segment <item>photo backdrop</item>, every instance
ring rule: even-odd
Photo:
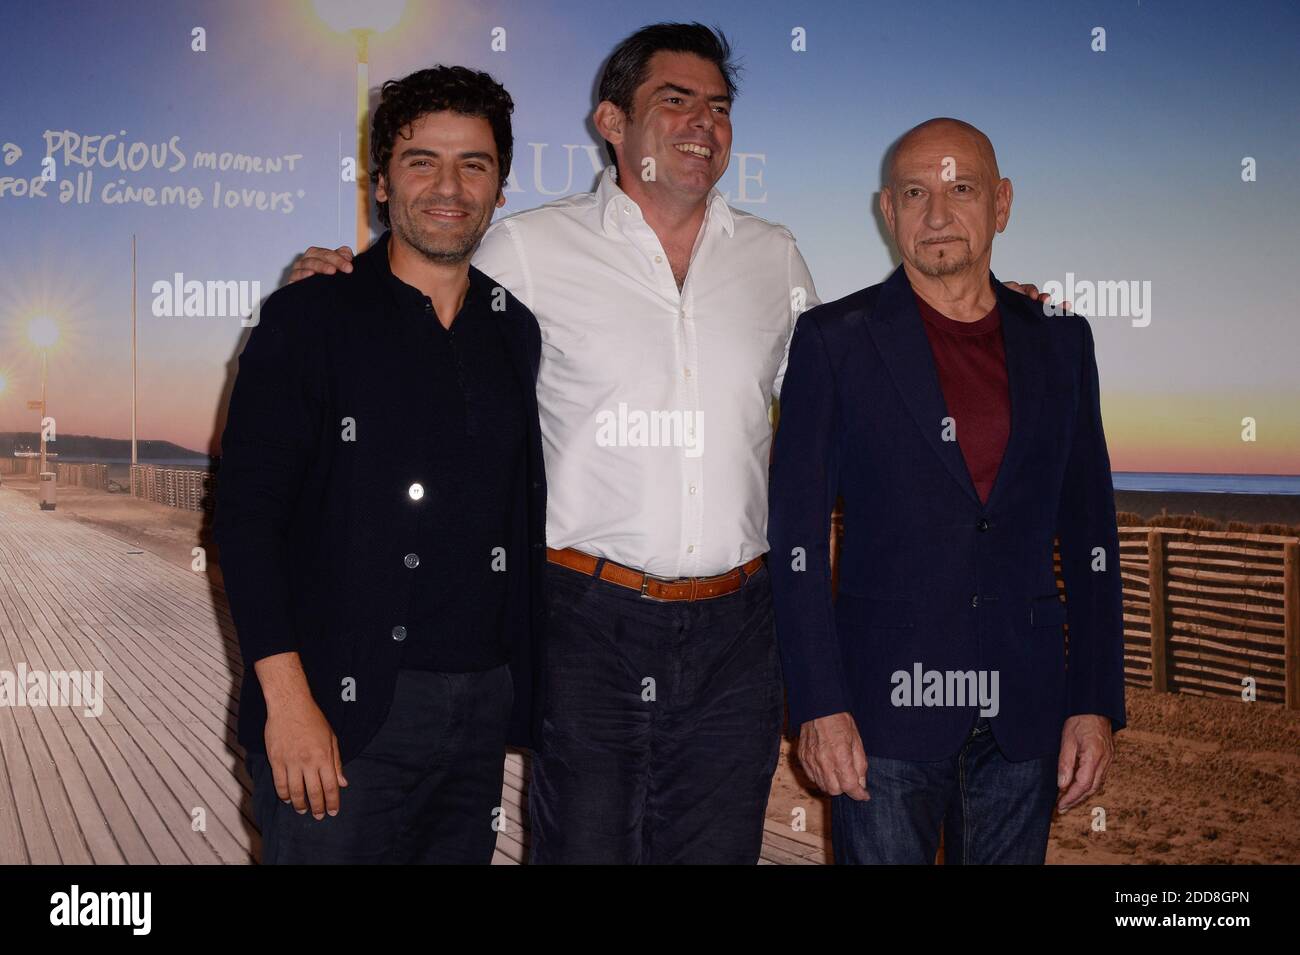
[[[1299,266],[1295,217],[1300,205],[1300,78],[1296,48],[1300,8],[1286,2],[877,3],[666,2],[647,7],[599,2],[374,2],[361,5],[376,22],[367,38],[368,88],[433,63],[458,63],[490,71],[515,97],[516,159],[503,215],[592,187],[605,153],[588,120],[603,59],[620,38],[651,20],[700,19],[726,30],[742,63],[732,162],[720,186],[735,206],[791,228],[826,301],[882,280],[896,262],[874,211],[883,154],[898,134],[931,115],[960,116],[988,132],[1016,194],[1009,228],[994,244],[997,276],[1062,289],[1093,321],[1102,380],[1104,416],[1119,487],[1181,487],[1199,479],[1231,488],[1300,492],[1300,342],[1289,285]],[[46,350],[48,407],[61,436],[131,437],[132,236],[138,369],[138,435],[154,460],[199,460],[218,451],[226,400],[252,307],[278,286],[295,254],[311,244],[355,244],[356,229],[357,46],[333,0],[96,3],[63,1],[7,8],[0,47],[8,81],[0,115],[0,434],[31,433],[39,427],[41,348],[31,340],[33,318],[58,337]],[[192,281],[226,284],[241,305],[188,316],[177,289]],[[127,452],[118,443],[82,446],[87,458],[118,459]],[[74,444],[64,441],[63,460],[79,460]],[[1216,476],[1180,480],[1153,472]]]

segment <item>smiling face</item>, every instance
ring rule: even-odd
[[[403,131],[395,143],[388,167],[377,178],[376,197],[387,204],[394,236],[432,261],[449,264],[468,260],[490,224],[493,210],[506,202],[500,187],[497,148],[488,119],[446,111],[424,114]]]
[[[992,144],[976,128],[950,119],[927,122],[908,133],[896,146],[887,183],[880,196],[881,210],[904,261],[919,273],[935,278],[976,270],[988,271],[993,237],[1007,226],[1012,195],[1011,182],[1000,177]]]
[[[695,54],[661,51],[650,57],[645,78],[637,88],[630,118],[607,100],[598,107],[596,121],[606,139],[615,144],[625,177],[636,177],[645,191],[678,200],[697,201],[705,196],[724,173],[729,163],[732,135],[730,115],[731,102],[721,70],[712,62]],[[647,157],[653,160],[653,180],[647,180],[643,175]]]

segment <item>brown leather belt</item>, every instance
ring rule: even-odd
[[[741,566],[719,575],[708,577],[683,578],[672,580],[656,577],[605,559],[599,574],[600,579],[640,592],[643,597],[660,600],[681,600],[692,601],[719,597],[738,591],[749,578],[763,566],[763,558],[759,556]],[[571,548],[559,550],[547,547],[547,558],[551,562],[593,577],[602,559]]]

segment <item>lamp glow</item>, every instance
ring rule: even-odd
[[[51,318],[42,316],[32,319],[28,326],[28,337],[33,344],[40,348],[50,348],[57,342],[59,335],[57,324]]]
[[[313,7],[317,15],[332,29],[341,33],[357,31],[383,33],[395,27],[400,19],[405,6],[405,0],[313,0]]]

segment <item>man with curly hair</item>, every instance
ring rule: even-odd
[[[491,862],[498,830],[509,824],[500,805],[505,745],[532,743],[532,661],[538,639],[544,547],[545,490],[535,392],[541,335],[532,313],[469,261],[503,196],[512,156],[511,97],[489,75],[460,67],[437,67],[384,83],[371,138],[375,191],[386,233],[343,274],[315,276],[271,295],[243,351],[223,439],[215,533],[245,668],[239,720],[265,863]]]

